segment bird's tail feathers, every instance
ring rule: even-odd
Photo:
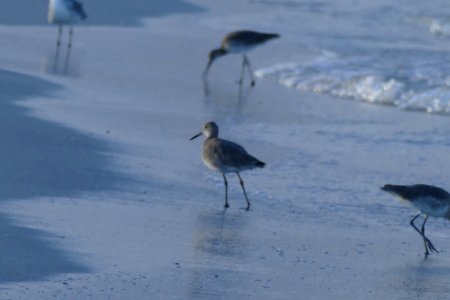
[[[264,168],[266,164],[264,162],[258,161],[255,163],[255,166],[260,168]]]
[[[81,3],[77,1],[74,1],[72,7],[74,10],[80,17],[83,20],[87,18],[87,16],[85,12]]]
[[[266,34],[267,39],[272,39],[279,38],[282,37],[278,34],[274,33],[272,34],[273,33],[270,33]]]

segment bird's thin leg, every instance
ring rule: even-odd
[[[236,173],[239,179],[240,183],[241,186],[245,197],[246,203],[247,201],[247,205],[246,209],[249,210],[251,205],[251,204],[248,199],[244,185],[244,183],[242,179],[239,174],[240,173]]]
[[[67,47],[70,48],[72,47],[73,31],[73,26],[71,26],[69,30],[69,36],[68,43]]]
[[[227,193],[228,189],[228,183],[226,177],[224,173],[222,173],[224,181],[225,189],[225,202],[224,207],[227,208],[229,207],[227,194],[229,193]]]
[[[425,225],[428,218],[428,216],[425,216],[425,218],[421,228],[422,235],[424,239],[424,243],[427,248],[432,252],[434,252],[439,253],[439,252],[434,246],[431,242],[425,235]]]
[[[58,48],[61,44],[61,39],[63,28],[62,24],[61,26],[60,24],[58,27],[57,43],[56,44]]]
[[[241,87],[243,82],[244,76],[244,71],[246,64],[246,62],[245,55],[243,56],[242,65],[240,78],[238,82]]]
[[[63,26],[61,25],[58,26],[58,31],[56,45],[56,49],[54,59],[53,72],[56,73],[58,69],[59,55],[61,42],[61,38],[63,29]]]
[[[244,61],[247,66],[248,70],[251,80],[251,86],[254,86],[255,84],[255,80],[254,76],[249,60],[245,54],[244,56]]]
[[[64,68],[64,74],[68,75],[69,64],[71,53],[71,49],[73,49],[69,47],[67,50],[65,61]]]
[[[427,239],[429,241],[424,235],[421,230],[420,230],[415,226],[414,222],[420,215],[421,214],[417,214],[410,222],[410,225],[421,235],[424,241],[425,251],[425,256],[426,258],[429,254]]]
[[[425,224],[427,220],[427,216],[426,216],[422,225],[421,230],[421,234],[423,239],[425,250],[425,256],[428,256],[429,254],[429,250],[430,250],[428,246],[427,240],[426,240],[427,238],[425,236]]]

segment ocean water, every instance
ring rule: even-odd
[[[330,1],[310,2],[294,1],[284,1],[261,2],[270,5],[284,6],[288,13],[283,14],[284,24],[289,24],[289,17],[298,29],[298,34],[304,38],[305,47],[313,54],[307,59],[285,61],[257,70],[257,76],[271,78],[288,87],[311,92],[328,94],[343,98],[373,103],[392,105],[401,109],[422,111],[430,113],[450,113],[450,2],[440,1],[421,2],[416,0],[406,1],[376,1],[372,3],[363,0],[353,1]]]

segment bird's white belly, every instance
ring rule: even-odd
[[[69,24],[73,23],[76,19],[75,15],[67,6],[62,0],[50,0],[49,4],[48,15],[48,22],[54,24]]]
[[[412,205],[423,213],[423,214],[434,217],[446,217],[448,214],[450,207],[446,205],[436,205],[436,200],[431,199],[427,198],[416,199],[412,204]]]
[[[256,47],[254,46],[246,46],[241,44],[235,43],[228,43],[225,48],[229,53],[240,54],[244,54]]]
[[[204,163],[208,168],[212,170],[217,171],[224,173],[235,173],[240,171],[238,168],[226,166],[222,165],[218,163],[215,163],[203,157],[202,159]]]

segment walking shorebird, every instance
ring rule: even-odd
[[[423,239],[425,248],[425,258],[429,255],[430,251],[438,253],[439,252],[425,235],[425,225],[429,216],[450,219],[450,194],[441,188],[434,186],[422,184],[411,185],[409,186],[387,184],[381,188],[381,189],[398,197],[414,207],[420,211],[410,222],[410,225],[420,234]],[[422,214],[425,216],[424,221],[420,230],[415,226],[414,221]]]
[[[216,59],[229,53],[239,54],[243,55],[241,74],[239,84],[242,85],[243,81],[245,67],[247,67],[251,80],[251,86],[255,86],[255,81],[252,69],[249,61],[246,55],[248,51],[272,39],[279,38],[280,34],[263,33],[252,31],[238,31],[232,32],[226,35],[223,40],[220,48],[214,49],[209,53],[209,61],[203,74],[203,78],[206,83],[208,72],[212,64]]]
[[[192,137],[190,141],[204,134],[205,138],[203,146],[203,154],[202,156],[204,164],[210,169],[221,172],[223,176],[225,187],[225,202],[224,207],[229,208],[228,199],[228,183],[225,174],[228,173],[236,173],[239,179],[247,205],[246,209],[249,210],[251,205],[248,199],[244,185],[244,183],[239,173],[239,172],[255,168],[263,168],[265,163],[252,156],[241,146],[233,142],[218,138],[218,134],[219,130],[217,124],[213,122],[207,122],[204,126],[201,132]]]
[[[72,46],[73,32],[73,24],[78,21],[86,19],[86,14],[81,3],[75,0],[49,0],[48,15],[48,22],[52,24],[58,24],[57,48],[61,45],[61,38],[64,25],[70,25],[69,34],[69,38],[67,46],[70,48]]]

